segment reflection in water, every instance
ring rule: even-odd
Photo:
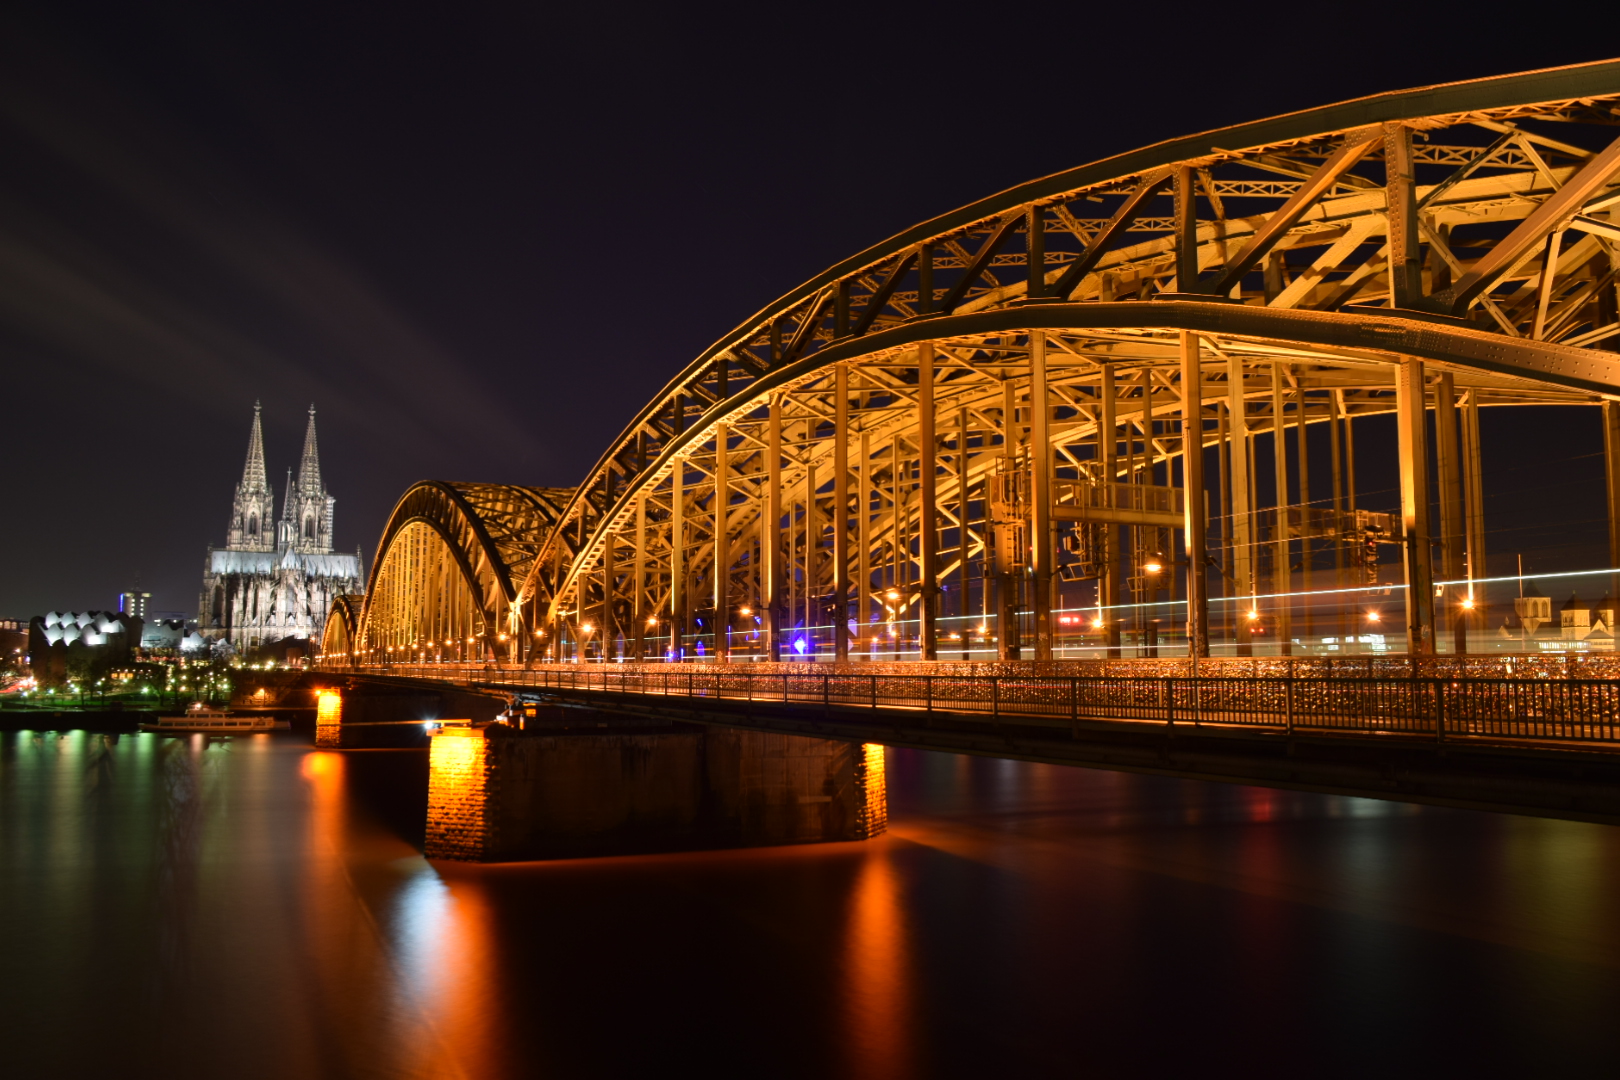
[[[847,983],[842,1002],[843,1019],[849,1030],[849,1046],[854,1056],[847,1072],[858,1077],[898,1077],[911,1075],[909,997],[910,969],[902,908],[902,890],[885,842],[878,841],[862,865],[851,893],[845,965]]]
[[[1318,1076],[1402,1072],[1564,1075],[1611,1069],[1620,1036],[1610,1019],[1620,986],[1620,829],[904,751],[887,755],[891,835],[871,843],[486,867],[433,866],[420,856],[427,762],[422,752],[313,752],[294,737],[163,739],[74,733],[0,733],[0,1012],[7,1076],[645,1076],[698,1067],[715,1076],[1151,1074],[1206,1069],[1211,1061],[1246,1061],[1254,1072]]]

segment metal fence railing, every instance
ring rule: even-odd
[[[945,714],[954,720],[1077,728],[1083,722],[1105,721],[1375,735],[1404,734],[1439,739],[1489,738],[1620,744],[1620,681],[1532,679],[1191,678],[859,673],[822,671],[761,672],[719,665],[657,668],[564,664],[525,668],[437,663],[429,665],[381,665],[360,671],[483,686],[703,699]]]

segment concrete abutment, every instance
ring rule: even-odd
[[[844,741],[687,724],[626,724],[622,718],[602,717],[594,731],[576,726],[522,730],[503,724],[447,724],[431,737],[426,855],[433,859],[486,862],[609,855],[869,839],[886,831],[887,818],[882,746]]]

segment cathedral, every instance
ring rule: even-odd
[[[267,480],[259,406],[256,402],[246,464],[237,488],[225,548],[208,550],[198,623],[205,638],[227,641],[237,653],[283,638],[319,638],[334,598],[364,592],[362,555],[333,552],[334,498],[328,494],[321,479],[317,447],[314,406],[310,408],[304,450],[296,481],[290,468],[280,518],[275,517],[273,493]]]

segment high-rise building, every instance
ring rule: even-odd
[[[289,470],[280,520],[275,519],[273,493],[268,485],[260,406],[255,403],[247,460],[235,495],[225,549],[209,549],[199,607],[199,627],[206,638],[228,640],[239,652],[283,637],[309,638],[321,634],[333,597],[364,592],[362,555],[334,551],[334,499],[324,487],[318,457],[314,406],[310,407],[303,453],[296,481]]]
[[[151,594],[147,592],[128,591],[120,594],[119,598],[118,611],[124,614],[143,619],[147,617],[147,607]]]

